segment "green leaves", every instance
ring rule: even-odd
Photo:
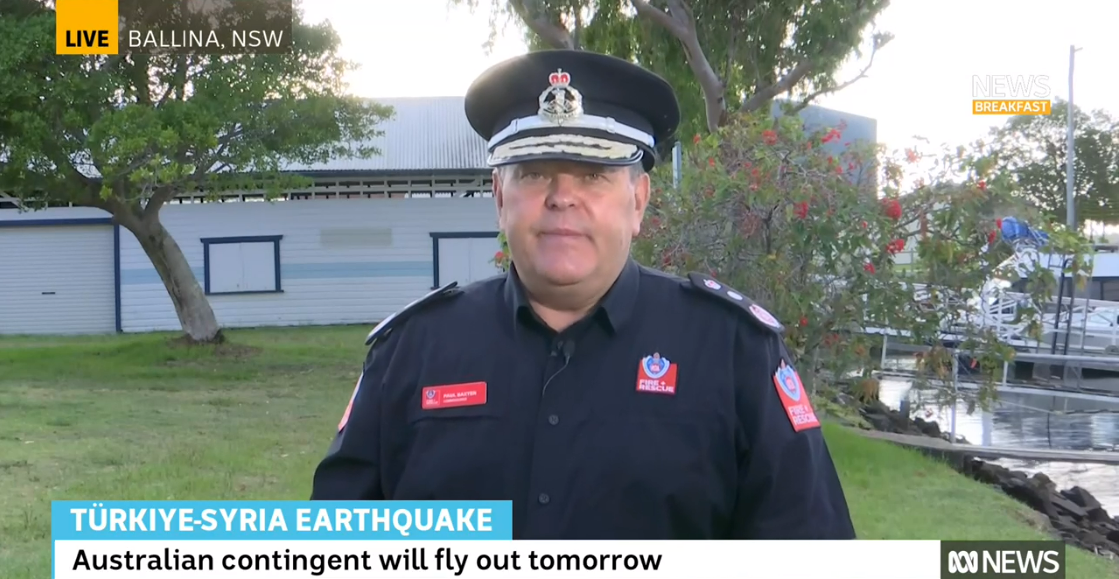
[[[868,330],[885,327],[903,333],[910,344],[937,344],[929,354],[929,378],[944,372],[940,333],[948,330],[963,335],[966,346],[979,352],[988,389],[1014,351],[999,340],[1006,337],[983,317],[997,296],[995,280],[1009,279],[1007,265],[1015,250],[998,232],[1000,217],[1013,216],[1037,226],[1038,215],[1015,201],[1004,175],[995,172],[983,150],[949,150],[893,156],[877,148],[853,145],[840,155],[830,154],[819,146],[842,136],[840,127],[804,134],[798,123],[749,115],[736,118],[715,134],[694,138],[688,145],[678,190],[672,187],[669,174],[657,173],[657,203],[649,208],[644,231],[634,245],[634,255],[645,263],[682,274],[692,270],[714,272],[717,278],[766,305],[785,323],[790,350],[802,353],[800,364],[823,384],[839,384],[853,371],[868,371],[880,362],[872,351],[882,338],[863,334]],[[1026,271],[1021,320],[1004,322],[1028,331],[1054,285],[1052,272],[1041,267]],[[1074,257],[1070,270],[1078,268],[1088,247],[1082,237],[1049,226],[1052,248]],[[875,187],[896,191],[919,175],[923,184],[881,197]],[[934,159],[933,169],[919,174],[914,169],[921,158]]]
[[[96,57],[54,55],[54,13],[35,0],[0,0],[8,9],[0,11],[0,32],[6,40],[0,63],[0,149],[8,157],[0,163],[0,188],[34,203],[63,201],[137,213],[141,206],[159,205],[178,192],[202,187],[212,192],[239,187],[276,193],[294,178],[282,172],[290,163],[310,165],[332,159],[379,154],[367,141],[380,134],[376,125],[393,114],[390,109],[346,95],[342,75],[353,66],[337,57],[338,37],[326,24],[310,26],[297,19],[292,29],[295,46],[290,54],[252,54],[219,56],[166,54]]]
[[[1056,221],[1066,221],[1066,172],[1067,150],[1066,125],[1068,102],[1058,100],[1054,104],[1050,115],[1011,117],[1004,126],[993,130],[991,148],[997,155],[992,156],[991,162],[1007,175],[1017,188],[1017,195],[1027,202],[1034,204]],[[1075,109],[1075,168],[1074,183],[1077,221],[1082,224],[1087,220],[1114,223],[1119,215],[1119,121],[1102,111],[1087,112]]]

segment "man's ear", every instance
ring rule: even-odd
[[[504,230],[503,194],[502,185],[502,171],[495,168],[492,173],[492,184],[493,192],[500,230]]]
[[[633,237],[639,235],[641,227],[648,204],[651,191],[651,179],[647,172],[641,172],[634,180],[634,199],[635,201],[633,227]]]

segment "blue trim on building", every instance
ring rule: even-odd
[[[114,282],[115,304],[115,323],[117,333],[123,333],[122,314],[122,295],[121,272],[121,238],[120,225],[114,225]]]
[[[279,245],[283,235],[273,235],[271,236],[252,236],[232,237],[202,238],[204,264],[203,262],[204,294],[209,295],[227,295],[250,294],[283,293],[281,282],[282,278]],[[262,290],[227,292],[211,292],[210,283],[210,270],[209,249],[210,245],[248,243],[269,243],[274,243],[274,270],[275,274],[274,289],[270,290]]]
[[[433,279],[433,284],[431,289],[439,289],[440,285],[439,258],[439,241],[442,239],[480,239],[495,238],[499,236],[499,231],[468,231],[466,232],[429,232],[432,239],[432,256],[431,271]]]
[[[351,262],[282,264],[282,277],[286,280],[309,280],[375,278],[430,277],[432,272],[432,263],[428,261],[379,261],[377,262]],[[121,273],[121,282],[123,286],[151,285],[163,284],[153,267],[144,268],[123,269]],[[196,279],[203,280],[206,272],[200,267],[191,267]]]
[[[111,217],[104,218],[77,218],[55,219],[35,219],[13,220],[0,220],[0,228],[19,227],[37,227],[60,226],[91,225],[112,225],[113,221]]]

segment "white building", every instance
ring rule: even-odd
[[[465,122],[462,97],[382,99],[396,110],[395,118],[382,124],[386,135],[377,142],[382,154],[368,159],[340,160],[309,167],[289,167],[313,177],[316,185],[271,203],[245,196],[204,203],[187,196],[161,209],[162,222],[184,253],[223,327],[317,324],[374,323],[438,285],[454,280],[465,283],[498,273],[491,261],[498,248],[496,211],[484,143]],[[109,214],[97,209],[66,207],[24,212],[0,198],[0,334],[59,334],[133,332],[182,329],[164,285],[132,233],[112,223]]]
[[[462,97],[380,99],[395,109],[395,117],[381,126],[385,135],[375,143],[382,153],[369,159],[337,160],[320,165],[287,167],[314,178],[314,186],[269,203],[258,196],[225,197],[219,203],[183,196],[161,209],[161,221],[184,253],[223,327],[238,327],[375,323],[437,286],[453,281],[464,284],[499,273],[491,260],[499,248],[490,169],[486,165],[485,143],[466,123]],[[109,214],[97,209],[65,206],[26,213],[0,195],[0,334],[76,334],[181,330],[180,323],[159,275],[131,232],[113,224]],[[851,140],[876,140],[876,121],[815,106],[800,112],[808,125],[847,124]]]

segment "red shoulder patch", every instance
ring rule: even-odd
[[[356,396],[359,390],[363,376],[363,372],[359,377],[343,414],[337,428],[338,432],[342,431],[348,422]]]
[[[820,424],[812,407],[799,375],[793,367],[786,364],[783,359],[772,377],[782,404],[795,432],[799,432],[807,429],[820,427]]]

